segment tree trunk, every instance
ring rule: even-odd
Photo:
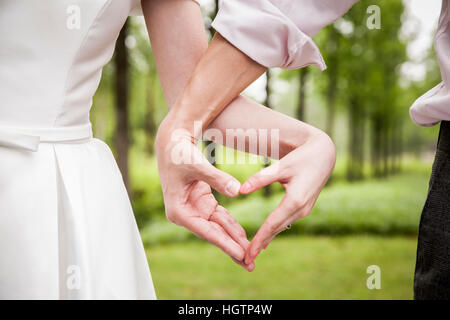
[[[395,138],[396,143],[395,146],[395,172],[397,173],[401,171],[402,160],[403,148],[403,125],[401,121],[395,126],[395,133],[396,131]]]
[[[269,108],[272,108],[270,99],[271,93],[271,87],[270,83],[271,77],[270,70],[266,70],[266,85],[265,89],[266,93],[266,98],[264,102],[264,105]],[[264,187],[263,192],[264,197],[270,197],[272,194],[272,189],[271,185],[266,185],[268,186]],[[264,167],[268,167],[270,164],[270,160],[267,156],[264,159]]]
[[[381,177],[382,173],[380,161],[381,155],[381,144],[382,136],[381,138],[382,125],[382,121],[378,115],[375,115],[373,120],[372,123],[372,146],[371,150],[372,158],[372,162],[373,172],[375,177]]]
[[[219,0],[215,0],[215,7],[214,18],[215,18],[219,10]]]
[[[330,32],[329,41],[333,51],[329,56],[328,77],[327,99],[327,103],[328,111],[326,118],[326,131],[328,135],[332,138],[334,133],[334,129],[336,109],[336,102],[338,79],[339,59],[338,55],[339,45],[339,35],[337,31],[334,27],[330,27]]]
[[[303,121],[305,121],[305,111],[306,105],[305,107],[306,99],[306,84],[309,70],[308,67],[305,67],[299,70],[299,99],[297,111],[297,119]]]
[[[385,125],[383,128],[382,137],[383,137],[382,142],[382,161],[383,165],[382,170],[382,176],[386,178],[389,174],[389,138],[388,129]]]
[[[350,130],[349,135],[349,157],[347,167],[347,180],[352,181],[363,179],[364,152],[364,114],[362,110],[356,97],[350,98],[349,119],[349,126]]]
[[[146,144],[145,149],[149,155],[154,155],[154,140],[157,128],[155,122],[154,116],[155,112],[155,108],[153,92],[153,74],[150,70],[147,80],[148,85],[146,86],[147,90],[146,103],[147,105],[145,119],[145,128]]]
[[[116,111],[116,149],[118,165],[121,171],[124,182],[130,195],[129,185],[128,166],[128,157],[130,141],[129,136],[129,126],[128,121],[129,117],[128,102],[129,89],[128,72],[129,68],[128,53],[125,43],[128,30],[128,20],[121,31],[117,41],[114,60],[116,73],[115,82],[115,99],[116,103],[115,107]]]
[[[212,22],[215,18],[216,17],[219,10],[219,0],[215,0],[214,2],[215,4],[214,11],[212,12],[210,17],[211,21]],[[215,33],[215,31],[210,25],[209,30],[209,31],[211,38],[211,40]]]

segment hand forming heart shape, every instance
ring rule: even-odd
[[[180,133],[176,139],[167,140],[168,134],[164,133],[165,125],[161,124],[156,141],[157,158],[167,217],[171,222],[184,227],[220,248],[236,262],[247,270],[252,272],[255,267],[254,261],[262,249],[266,247],[274,237],[295,221],[309,214],[319,194],[329,177],[334,167],[336,156],[334,144],[326,134],[318,130],[304,143],[283,157],[279,162],[260,171],[251,177],[242,185],[230,175],[216,168],[210,164],[197,147],[189,134]],[[218,204],[211,192],[211,187],[223,194],[232,197],[242,194],[249,194],[273,182],[279,182],[285,187],[286,193],[280,204],[268,217],[250,243],[247,238],[245,231],[228,211]]]
[[[230,175],[216,168],[208,162],[193,141],[190,135],[182,132],[178,135],[170,134],[164,131],[175,132],[167,127],[163,121],[158,131],[156,142],[156,147],[161,184],[163,191],[166,215],[169,221],[186,228],[198,236],[210,242],[220,248],[237,263],[249,271],[254,270],[254,263],[244,264],[245,253],[249,246],[245,231],[227,210],[218,204],[211,192],[211,187],[224,195],[232,197],[239,195],[240,183]]]

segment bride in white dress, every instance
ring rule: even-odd
[[[100,80],[102,67],[111,59],[118,35],[131,10],[140,5],[138,0],[52,0],[40,1],[18,0],[1,0],[0,5],[0,248],[0,299],[155,299],[155,293],[146,257],[123,181],[111,151],[105,143],[92,137],[89,115],[93,97]],[[79,23],[70,19],[79,12]]]

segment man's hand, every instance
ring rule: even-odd
[[[237,263],[249,271],[254,270],[254,263],[248,264],[243,263],[245,253],[249,245],[245,231],[228,211],[218,204],[211,192],[210,186],[226,196],[233,197],[239,194],[240,183],[233,177],[211,165],[196,146],[192,137],[188,132],[178,130],[172,127],[171,116],[170,112],[159,128],[156,140],[156,149],[161,183],[163,191],[166,214],[169,221],[188,229],[198,236],[219,247]]]

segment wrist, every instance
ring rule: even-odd
[[[155,141],[155,148],[161,152],[166,152],[170,149],[172,145],[177,144],[181,140],[185,140],[190,142],[193,144],[197,144],[198,140],[201,139],[203,129],[201,120],[195,120],[182,112],[177,112],[172,108],[162,121],[158,129]]]
[[[200,139],[204,128],[203,124],[204,120],[200,118],[193,117],[193,116],[182,111],[177,111],[173,108],[164,119],[161,125],[161,129],[167,137],[168,134],[175,135],[181,135],[187,137],[192,140],[196,141]]]
[[[179,139],[182,138],[188,139],[192,139],[192,136],[189,130],[184,129],[174,122],[171,118],[169,113],[161,122],[156,135],[155,142],[155,146],[156,150],[160,153],[165,153],[169,151],[171,145]]]
[[[292,130],[292,134],[285,135],[283,140],[280,141],[281,158],[290,152],[291,152],[306,145],[314,144],[321,147],[328,154],[330,158],[336,158],[336,151],[334,143],[330,137],[323,131],[310,125],[301,122],[297,130]]]
[[[203,132],[217,115],[216,108],[212,107],[213,103],[208,104],[200,98],[193,97],[185,91],[170,110],[165,119],[166,126],[171,128],[171,130],[185,130],[190,133],[191,136],[197,139],[200,137]]]
[[[336,150],[335,145],[331,138],[324,131],[317,129],[316,130],[316,131],[312,133],[307,142],[315,145],[322,150],[321,153],[322,156],[330,161],[333,165],[333,167],[336,160]]]
[[[289,153],[301,147],[310,142],[318,139],[322,139],[322,135],[327,135],[322,131],[310,125],[300,121],[290,118],[292,121],[285,123],[286,126],[281,130],[280,135],[280,142],[279,146],[280,152],[280,158],[282,158]]]

